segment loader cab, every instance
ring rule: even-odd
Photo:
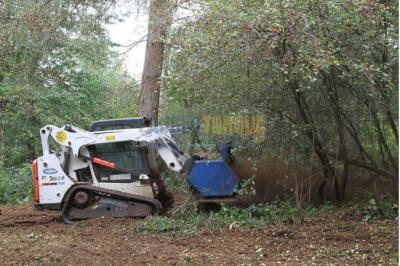
[[[148,154],[148,147],[141,144],[130,141],[126,142],[107,143],[92,145],[88,147],[91,155],[114,163],[125,169],[129,169],[135,172],[151,175]],[[149,127],[151,124],[151,120],[145,117],[139,118],[128,118],[96,121],[91,124],[89,131],[94,132],[112,130],[138,128]],[[133,182],[138,180],[138,175],[127,174],[118,172],[100,165],[93,165],[93,169],[95,173],[98,182],[119,183],[125,183]]]

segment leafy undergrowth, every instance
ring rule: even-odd
[[[19,168],[14,168],[2,169],[0,166],[0,204],[26,204],[31,202],[33,194],[33,182],[31,170],[31,167],[28,163]]]
[[[352,216],[362,217],[364,222],[367,222],[372,219],[379,218],[394,219],[398,219],[398,211],[399,207],[398,202],[393,200],[390,196],[386,195],[382,195],[376,198],[371,198],[366,202],[358,202],[353,204],[349,206],[349,211]]]
[[[221,206],[220,210],[216,212],[202,212],[193,207],[189,207],[181,208],[179,212],[170,213],[166,216],[151,216],[135,224],[135,232],[147,234],[162,233],[167,233],[175,235],[191,235],[196,234],[203,229],[228,229],[240,228],[252,230],[258,230],[272,224],[291,224],[297,222],[303,222],[306,218],[321,217],[327,217],[335,213],[343,213],[347,216],[360,218],[363,222],[367,222],[373,219],[398,219],[398,203],[385,196],[376,199],[370,199],[367,204],[357,203],[353,203],[347,206],[337,207],[328,202],[317,207],[312,205],[306,204],[300,207],[296,207],[291,200],[272,202],[274,203],[266,204],[253,205],[247,208],[240,208],[228,206]]]

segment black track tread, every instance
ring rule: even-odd
[[[161,203],[156,199],[144,196],[138,195],[134,195],[127,193],[98,187],[88,184],[76,184],[68,190],[63,200],[64,204],[62,209],[62,213],[61,218],[63,222],[67,224],[71,224],[76,223],[69,219],[68,214],[69,204],[71,197],[75,191],[79,190],[83,190],[92,191],[96,193],[105,194],[109,197],[143,203],[151,205],[154,211],[153,214],[159,214],[163,208]]]

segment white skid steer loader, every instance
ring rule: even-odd
[[[152,167],[149,158],[149,148],[154,149],[166,164],[169,169],[177,173],[185,172],[193,193],[205,200],[226,200],[234,197],[238,183],[237,177],[223,160],[195,160],[179,149],[172,137],[168,127],[147,127],[146,118],[127,119],[97,121],[91,126],[92,133],[73,126],[67,125],[60,128],[53,125],[47,125],[40,130],[43,155],[33,162],[34,194],[34,199],[38,208],[57,210],[62,210],[62,220],[67,223],[71,223],[76,220],[106,216],[121,217],[144,217],[162,212],[172,202],[172,196],[166,191],[162,179],[157,175],[157,170]],[[54,140],[58,151],[51,151],[50,137]]]

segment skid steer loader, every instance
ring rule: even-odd
[[[224,160],[197,160],[179,149],[171,135],[170,128],[166,127],[149,127],[151,121],[146,118],[128,118],[124,119],[105,120],[94,122],[90,128],[90,132],[70,125],[66,125],[60,128],[53,125],[48,125],[40,129],[41,140],[43,155],[33,162],[34,199],[38,208],[62,211],[62,220],[67,223],[71,223],[75,220],[107,216],[120,217],[142,217],[163,212],[172,203],[172,196],[167,191],[156,167],[149,158],[149,150],[155,150],[171,171],[185,174],[191,190],[198,200],[205,202],[228,201],[235,198],[238,183],[238,179],[235,174]]]

